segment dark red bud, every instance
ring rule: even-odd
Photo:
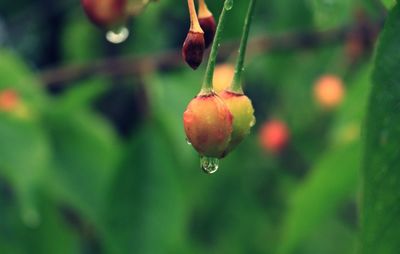
[[[125,10],[126,8],[127,0],[81,0],[81,3],[86,14],[91,21],[98,26],[102,28],[111,28],[117,26],[125,20],[126,14]]]
[[[204,32],[205,48],[208,48],[212,43],[213,42],[216,30],[216,23],[214,18],[211,14],[211,16],[202,18],[199,18],[199,22],[201,27]]]
[[[193,69],[197,69],[200,65],[202,61],[205,48],[204,34],[199,32],[197,32],[189,31],[182,48],[182,54],[183,58],[188,65]]]

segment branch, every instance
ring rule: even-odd
[[[141,75],[155,70],[168,68],[169,69],[179,68],[184,66],[183,60],[181,60],[181,53],[180,49],[176,49],[160,53],[141,56],[126,56],[101,59],[88,63],[57,67],[53,69],[46,70],[38,74],[44,85],[67,85],[71,82],[90,76],[95,75],[120,76],[121,75]],[[261,36],[253,38],[249,43],[249,56],[255,56],[270,51],[278,51],[302,48],[313,48],[322,45],[333,44],[344,41],[348,33],[351,29],[347,28],[342,28],[321,32],[307,32],[284,34],[277,36]],[[226,60],[233,52],[237,52],[238,41],[228,41],[221,47],[220,54],[221,59]]]

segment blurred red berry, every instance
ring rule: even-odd
[[[99,27],[104,28],[110,29],[120,25],[123,23],[126,17],[126,8],[127,0],[81,0],[81,3],[85,12],[90,20]]]
[[[7,89],[7,90],[0,91],[0,111],[11,111],[15,109],[18,105],[20,101],[19,96],[17,92],[11,89]]]
[[[263,148],[267,151],[275,153],[279,153],[287,145],[289,138],[289,132],[287,127],[285,123],[279,120],[270,120],[272,121],[265,122],[262,126],[259,133],[260,143]]]
[[[190,142],[200,155],[208,157],[219,158],[224,157],[231,138],[232,130],[233,117],[228,108],[219,96],[213,93],[203,95],[199,95],[190,102],[183,116],[184,129],[188,140]]]

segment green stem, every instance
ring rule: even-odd
[[[247,14],[244,25],[242,37],[240,46],[238,59],[236,63],[234,78],[230,89],[231,91],[239,93],[243,93],[242,86],[242,78],[244,70],[244,63],[246,54],[246,50],[248,41],[249,33],[252,21],[253,11],[254,13],[254,8],[256,0],[250,0],[250,1]]]
[[[213,44],[211,50],[203,83],[200,93],[201,94],[208,94],[212,92],[213,90],[213,78],[216,61],[217,56],[219,47],[220,47],[220,43],[226,19],[226,16],[227,12],[231,10],[233,5],[233,0],[225,0],[223,9],[222,10],[217,27],[215,35]]]

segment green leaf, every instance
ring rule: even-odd
[[[183,169],[177,165],[169,144],[155,124],[147,124],[133,138],[131,144],[128,148],[125,160],[118,175],[115,180],[108,206],[107,238],[109,253],[140,253],[144,254],[175,253],[180,249],[184,235],[184,222],[186,218],[183,209],[182,190],[177,178]]]
[[[98,223],[101,217],[104,207],[105,197],[108,191],[116,169],[120,159],[121,148],[115,133],[107,123],[101,118],[81,108],[76,110],[76,112],[62,111],[48,117],[47,121],[54,157],[54,166],[48,181],[48,187],[55,198],[63,203],[71,206],[92,223]]]
[[[400,131],[400,116],[399,112],[400,90],[400,56],[399,52],[400,38],[400,6],[396,5],[390,12],[378,44],[373,75],[373,87],[369,104],[365,135],[365,152],[363,172],[363,193],[361,219],[362,235],[362,253],[367,254],[371,253],[390,254],[398,253],[400,249],[400,242],[398,238],[400,231],[400,187],[400,173],[399,169],[400,155],[399,145]]]
[[[41,183],[42,178],[45,173],[49,163],[50,156],[50,152],[47,140],[40,126],[32,122],[22,120],[0,113],[0,174],[9,179],[16,190],[19,201],[22,211],[22,216],[26,223],[33,226],[38,223],[39,216],[35,202],[36,193]]]
[[[342,201],[349,196],[356,186],[360,159],[361,159],[360,143],[356,142],[328,152],[316,165],[312,170],[312,173],[294,194],[290,203],[290,207],[284,227],[284,234],[279,253],[292,253],[296,248],[300,242],[307,238],[308,235],[314,231],[312,230],[330,215],[332,215]]]

